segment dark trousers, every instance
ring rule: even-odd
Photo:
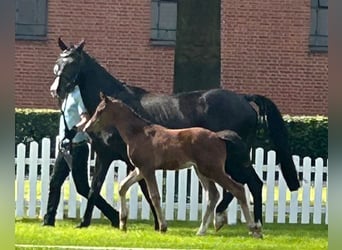
[[[56,212],[60,198],[62,185],[69,174],[70,168],[68,165],[61,152],[59,152],[57,156],[56,160],[51,177],[50,182],[48,201],[47,208],[47,212],[44,217],[44,224],[49,225],[54,225]],[[88,182],[87,168],[87,164],[89,152],[89,149],[86,143],[77,146],[73,146],[71,151],[72,159],[72,166],[71,170],[77,192],[84,197],[88,199],[88,195],[90,188]],[[112,223],[113,224],[118,224],[118,212],[113,209],[110,204],[109,205],[103,197],[100,196],[96,199],[95,204]]]

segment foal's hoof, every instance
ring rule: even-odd
[[[225,212],[220,212],[222,213],[217,213],[215,214],[214,223],[215,230],[218,231],[227,223],[227,216]]]
[[[262,239],[263,239],[263,236],[261,232],[250,232],[250,234],[251,234],[253,238]]]
[[[167,224],[163,225],[162,224],[159,230],[162,234],[163,233],[167,232]]]
[[[249,232],[250,230],[249,234],[253,236],[251,237],[262,239],[263,237],[262,230],[262,226],[260,222],[259,222],[254,225],[250,225],[249,228]]]
[[[195,234],[198,236],[202,236],[206,235],[206,232],[204,232],[200,230]]]
[[[120,230],[124,231],[125,233],[127,230],[127,225],[126,220],[121,220],[120,223],[120,227],[119,225]]]

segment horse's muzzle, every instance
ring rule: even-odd
[[[59,84],[60,78],[61,77],[57,76],[54,81],[50,88],[50,92],[53,98],[56,98],[58,96],[57,91]]]

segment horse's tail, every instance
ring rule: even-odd
[[[258,106],[259,110],[259,114],[266,123],[268,128],[270,137],[275,147],[275,151],[276,151],[281,170],[288,187],[292,191],[298,190],[300,186],[296,169],[293,161],[288,139],[288,132],[285,126],[285,123],[279,110],[275,104],[269,99],[263,96],[259,95],[245,95],[246,100],[253,102]]]

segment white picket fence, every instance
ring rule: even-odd
[[[269,223],[297,223],[306,224],[310,223],[319,224],[328,224],[328,207],[327,194],[328,190],[327,167],[321,158],[317,158],[312,166],[310,157],[305,157],[301,166],[299,156],[293,156],[298,172],[303,173],[302,187],[297,191],[290,193],[280,172],[279,179],[275,178],[279,169],[275,162],[276,156],[274,151],[267,152],[267,159],[264,165],[264,151],[261,147],[255,151],[255,161],[254,166],[260,178],[265,173],[263,196],[263,204],[264,222]],[[38,142],[31,142],[29,146],[29,157],[26,157],[26,146],[22,144],[17,145],[17,152],[15,160],[16,174],[16,193],[15,198],[16,206],[15,217],[41,218],[46,212],[49,184],[50,168],[54,163],[55,159],[50,157],[50,139],[44,138],[41,142],[41,155],[38,151],[39,147]],[[178,171],[156,171],[156,175],[160,193],[162,197],[162,205],[167,220],[186,220],[195,221],[199,219],[206,205],[205,194],[199,202],[200,184],[194,170],[189,171],[185,169]],[[70,174],[63,186],[61,198],[56,217],[57,219],[70,218],[79,218],[83,215],[86,205],[86,199],[77,194],[73,180]],[[113,161],[107,174],[101,193],[110,205],[118,209],[120,205],[117,188],[119,183],[126,175],[126,164],[121,161]],[[151,219],[150,208],[140,191],[138,184],[134,184],[129,191],[129,219]],[[235,198],[230,205],[227,214],[229,224],[236,224],[238,220],[245,221]],[[95,163],[95,158],[89,158],[88,164],[89,184],[91,180],[90,169]],[[95,207],[92,218],[99,218],[103,216],[99,210]],[[245,186],[249,203],[252,203],[252,198],[249,193],[247,186]],[[191,191],[186,192],[188,184]],[[325,181],[323,176],[326,172]],[[37,173],[40,168],[40,174]],[[191,175],[189,179],[187,174]]]

